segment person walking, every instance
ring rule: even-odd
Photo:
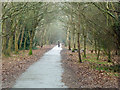
[[[60,47],[60,41],[58,41],[58,47]]]

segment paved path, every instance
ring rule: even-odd
[[[62,49],[61,47],[55,46],[55,47],[46,53],[44,55],[40,60],[29,67],[26,71],[26,72],[21,75],[18,79],[17,81],[16,79],[16,84],[12,87],[15,88],[66,88],[66,87],[63,82],[61,82],[62,77],[61,76],[63,72],[63,69],[61,65],[61,57],[60,52]]]

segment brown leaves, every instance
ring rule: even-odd
[[[3,57],[2,66],[2,78],[3,76],[2,81],[2,87],[4,88],[8,88],[6,87],[11,88],[12,86],[13,84],[14,86],[15,81],[19,76],[21,74],[32,64],[38,60],[39,60],[39,59],[46,51],[50,50],[53,46],[44,46],[44,48],[36,50],[33,50],[33,55],[31,56],[28,55],[29,50],[25,50],[25,52],[21,51],[20,52],[18,55],[14,55],[14,54],[10,57]]]
[[[61,53],[62,57],[62,61],[64,69],[65,69],[63,75],[63,82],[68,86],[72,88],[77,88],[81,87],[86,88],[98,88],[96,87],[103,88],[114,88],[116,87],[117,89],[118,85],[117,78],[110,76],[104,73],[106,72],[102,70],[101,71],[95,70],[90,67],[90,63],[86,61],[82,63],[80,63],[78,62],[78,58],[77,53],[71,53],[70,51],[66,50],[63,49]]]

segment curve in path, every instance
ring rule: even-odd
[[[66,87],[62,81],[61,83],[62,76],[61,78],[63,71],[63,69],[61,65],[61,57],[60,52],[62,49],[61,47],[55,46],[55,47],[46,53],[44,55],[41,59],[29,67],[18,79],[17,81],[16,79],[16,84],[12,87],[15,88],[66,88]]]

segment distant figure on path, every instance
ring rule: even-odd
[[[60,47],[60,42],[58,40],[58,47]]]

